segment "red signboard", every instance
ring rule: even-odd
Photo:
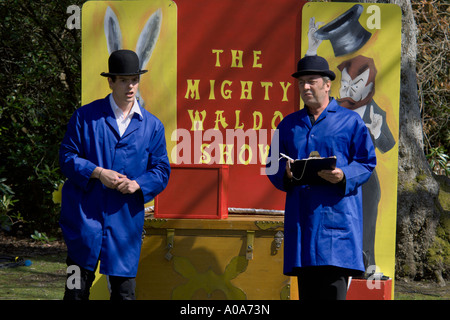
[[[274,209],[284,210],[284,194],[273,187],[264,172],[273,131],[284,116],[298,109],[299,101],[295,80],[291,76],[300,57],[300,39],[301,11],[304,1],[290,0],[265,1],[257,0],[235,1],[178,0],[177,57],[177,146],[175,163],[211,165],[229,164],[228,207]]]

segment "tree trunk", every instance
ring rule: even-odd
[[[423,134],[417,87],[416,68],[416,57],[417,51],[416,40],[417,30],[410,0],[393,0],[392,3],[396,3],[401,7],[403,15],[401,76],[401,93],[399,117],[399,157],[397,223],[396,271],[398,276],[407,276],[413,278],[419,278],[424,276],[426,270],[427,252],[434,240],[436,231],[436,227],[439,221],[439,212],[436,205],[438,201],[439,185],[434,178],[423,151]]]

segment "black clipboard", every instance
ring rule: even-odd
[[[331,182],[327,181],[319,176],[318,173],[321,170],[332,170],[336,168],[336,164],[337,158],[336,156],[327,157],[313,156],[303,159],[297,159],[295,160],[281,153],[281,156],[288,159],[294,161],[290,165],[291,171],[293,175],[292,183],[296,185],[316,185],[331,184]]]

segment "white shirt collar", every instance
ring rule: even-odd
[[[109,100],[113,111],[117,120],[123,120],[125,117],[124,118],[123,112],[118,106],[115,101],[112,94],[109,95]],[[144,117],[143,116],[136,98],[135,96],[132,108],[127,116],[127,118],[131,119],[134,113],[136,113],[140,115],[140,117]]]
[[[143,117],[139,105],[136,98],[135,97],[133,105],[127,116],[125,118],[123,111],[119,108],[114,99],[111,93],[109,99],[111,106],[112,110],[114,113],[117,125],[119,130],[120,136],[122,136],[130,123],[133,116],[136,112],[140,117],[142,119]]]

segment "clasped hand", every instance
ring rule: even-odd
[[[129,179],[124,175],[117,172],[113,170],[106,169],[102,169],[99,178],[102,183],[107,187],[111,189],[115,189],[124,194],[131,194],[140,189],[139,184],[134,180]]]

